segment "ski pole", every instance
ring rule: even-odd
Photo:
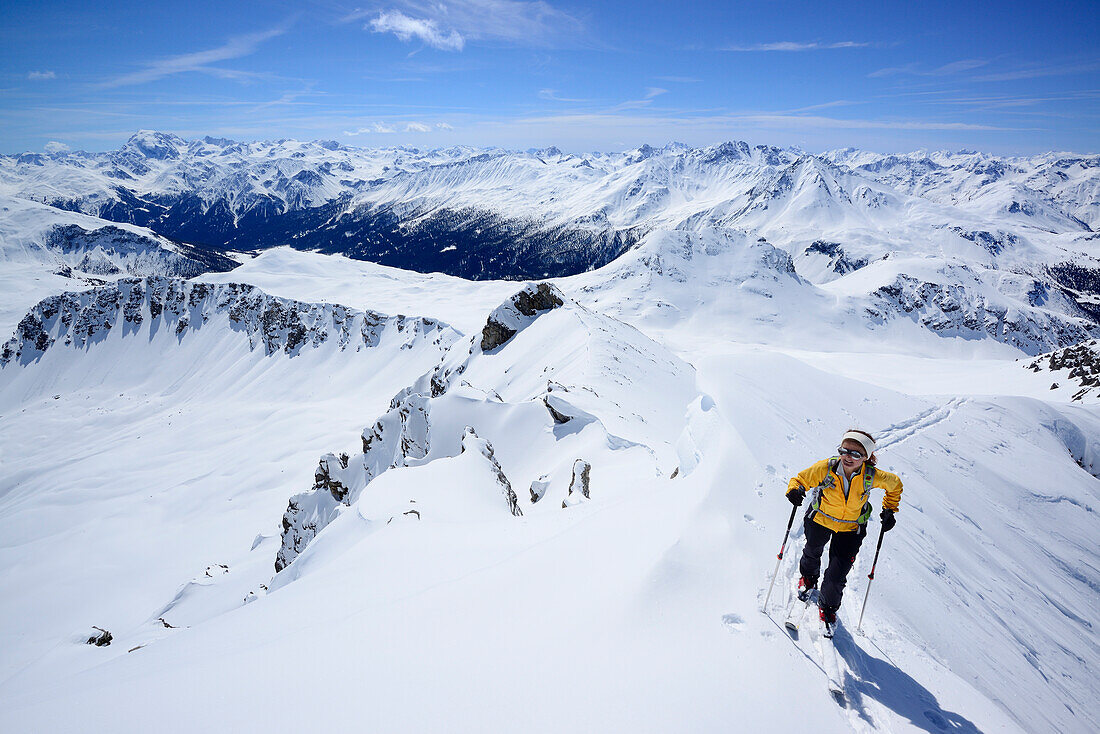
[[[777,563],[765,599],[762,611],[766,614],[766,608],[778,573],[779,567],[784,555],[786,543],[796,515],[799,506],[795,505],[792,509],[791,515],[787,525],[782,544],[777,557]]]
[[[857,625],[857,633],[862,634],[861,626],[869,595],[870,586],[874,578],[875,569],[882,543],[884,534],[884,529],[880,528],[880,532],[872,565],[872,568],[868,576],[869,581],[860,615],[859,621]]]

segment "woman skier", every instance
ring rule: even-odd
[[[808,603],[811,591],[817,587],[824,546],[829,543],[829,561],[818,596],[820,615],[828,636],[832,636],[846,581],[867,530],[866,524],[874,509],[869,501],[873,487],[884,490],[883,508],[880,514],[883,532],[888,531],[895,526],[894,513],[899,510],[902,482],[897,475],[876,468],[875,441],[869,433],[855,428],[843,434],[837,457],[821,460],[799,473],[789,481],[786,497],[793,504],[800,507],[809,491],[812,499],[804,520],[806,543],[800,560],[799,599]]]

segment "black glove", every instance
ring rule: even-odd
[[[886,509],[884,508],[880,514],[880,518],[882,525],[882,531],[885,532],[890,530],[895,526],[896,522],[893,510]]]
[[[786,495],[789,501],[795,506],[801,506],[806,496],[806,490],[803,488],[796,488],[788,491]]]

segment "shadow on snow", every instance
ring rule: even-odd
[[[969,734],[980,734],[980,730],[970,721],[957,713],[942,709],[933,694],[910,676],[889,661],[872,656],[862,649],[843,626],[838,626],[834,640],[836,650],[844,659],[848,667],[858,678],[845,681],[845,690],[854,708],[862,711],[861,698],[865,696],[873,699],[909,721],[914,727],[936,734],[947,731]]]

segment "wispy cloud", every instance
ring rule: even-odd
[[[530,2],[515,0],[453,0],[443,3],[432,0],[397,0],[391,3],[394,7],[383,10],[357,11],[345,17],[345,21],[369,20],[365,28],[376,33],[391,33],[404,42],[418,40],[428,46],[442,50],[461,51],[469,41],[491,40],[526,46],[550,46],[561,40],[576,36],[584,29],[579,20],[541,0]]]
[[[790,113],[796,113],[845,106],[849,106],[864,103],[845,100],[836,100],[828,102],[807,106],[787,111]]]
[[[70,151],[70,146],[64,143],[56,141],[50,141],[45,144],[44,148],[45,152],[53,154],[54,153],[61,153]]]
[[[967,71],[987,65],[989,62],[983,59],[965,59],[946,64],[935,69],[930,72],[931,75],[949,75]]]
[[[725,51],[740,52],[771,52],[775,51],[790,52],[868,47],[870,43],[862,42],[846,41],[826,43],[818,42],[801,42],[782,41],[778,42],[763,43],[748,45],[737,45],[727,46],[721,49]]]
[[[571,103],[583,103],[591,100],[581,98],[573,98],[560,96],[556,90],[552,89],[541,89],[538,94],[539,98],[551,101]]]
[[[666,93],[669,91],[663,88],[655,87],[646,87],[645,99],[651,99]]]
[[[410,132],[427,133],[432,131],[431,126],[417,122],[410,122],[405,127],[405,132]]]
[[[52,80],[58,78],[55,72],[51,70],[43,71],[36,71],[29,71],[27,78],[30,80],[35,81]]]
[[[1065,102],[1077,102],[1100,99],[1100,90],[1083,90],[1064,94],[1052,95],[975,94],[966,94],[957,92],[945,93],[939,97],[925,100],[925,104],[969,108],[970,112],[982,111],[1015,115],[1025,114],[1035,116],[1070,118],[1075,116],[1059,108],[1049,109],[1050,103]]]
[[[234,37],[221,46],[212,49],[169,57],[151,62],[142,70],[121,76],[103,83],[99,87],[108,88],[142,84],[180,73],[199,72],[231,79],[255,78],[254,74],[213,66],[213,64],[250,55],[256,51],[261,44],[286,32],[289,27],[289,23],[264,31]]]
[[[257,105],[251,109],[253,113],[271,107],[295,104],[307,104],[296,101],[301,97],[320,94],[313,91],[314,84],[311,83],[303,90],[285,92],[277,99]]]
[[[766,123],[785,127],[804,128],[869,129],[921,130],[926,131],[992,131],[1015,130],[1019,128],[1008,128],[983,124],[900,119],[896,120],[848,119],[803,115],[779,114],[747,114],[734,117],[744,122]]]
[[[908,119],[851,119],[769,112],[753,112],[698,116],[694,115],[678,116],[623,115],[609,112],[530,117],[517,121],[524,123],[557,123],[563,125],[589,125],[595,128],[635,125],[677,127],[700,129],[736,128],[749,125],[774,129],[801,130],[893,130],[938,131],[1017,131],[1021,129],[973,123],[944,122]]]
[[[916,63],[910,63],[902,66],[881,68],[866,75],[871,78],[875,78],[900,75],[925,76],[948,76],[972,70],[987,65],[990,61],[983,59],[964,59],[945,64],[933,69],[927,69]]]
[[[442,50],[461,51],[465,44],[465,40],[461,34],[453,30],[446,32],[442,31],[434,20],[412,18],[399,11],[380,12],[380,14],[368,24],[374,33],[393,33],[400,41],[409,42],[415,38],[420,40],[429,46]]]
[[[1090,62],[1092,63],[1034,66],[1007,72],[982,75],[974,77],[972,81],[982,81],[987,82],[1008,81],[1053,76],[1071,75],[1096,71],[1100,66],[1100,62]]]

